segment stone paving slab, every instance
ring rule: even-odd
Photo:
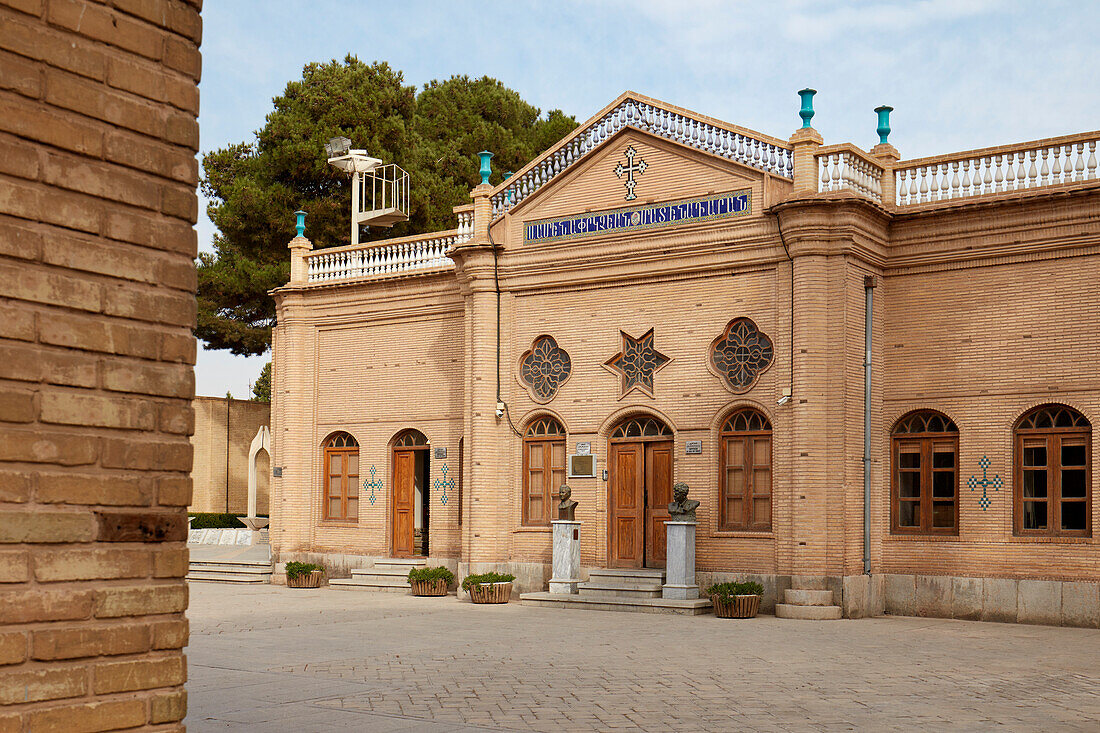
[[[900,617],[820,622],[789,621],[768,616],[745,620],[533,608],[519,605],[477,606],[453,597],[436,598],[263,586],[191,585],[188,730],[323,731],[617,730],[636,731],[874,731],[1100,730],[1100,630]]]

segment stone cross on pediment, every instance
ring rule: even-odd
[[[615,170],[617,177],[622,178],[624,172],[627,176],[627,180],[625,184],[627,191],[625,200],[633,200],[637,198],[634,191],[636,185],[635,174],[641,175],[648,167],[646,162],[639,158],[636,165],[635,160],[637,153],[632,146],[628,146],[624,156],[627,158],[627,166],[620,163],[616,166]]]

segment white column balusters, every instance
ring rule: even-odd
[[[461,241],[457,233],[411,241],[364,247],[353,250],[342,250],[334,252],[318,251],[307,256],[308,282],[313,283],[415,273],[419,271],[435,271],[453,267],[453,262],[447,255],[448,248]]]
[[[838,151],[817,156],[819,176],[818,191],[823,192],[846,190],[852,190],[865,197],[881,203],[883,168],[850,151]]]
[[[895,170],[896,205],[905,206],[990,195],[1098,180],[1100,176],[1096,155],[1097,138],[1032,146],[1024,144],[1014,150],[991,153],[979,153],[964,157],[908,166]]]

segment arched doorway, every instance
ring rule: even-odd
[[[668,517],[667,505],[671,500],[673,469],[673,434],[671,429],[659,419],[647,416],[635,416],[623,420],[612,431],[609,438],[609,480],[608,484],[609,534],[609,566],[616,568],[664,568],[666,563],[666,532],[664,524]]]
[[[411,429],[398,434],[393,443],[392,454],[392,498],[391,505],[392,553],[394,557],[427,556],[429,552],[429,519],[430,501],[428,489],[428,481],[430,474],[430,447],[427,438],[419,431]]]

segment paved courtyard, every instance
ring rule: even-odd
[[[693,731],[988,730],[1100,731],[1100,631],[901,617],[831,622],[798,622],[764,616],[748,621],[522,607],[518,604],[477,607],[450,597],[441,599],[366,592],[191,583],[188,731],[242,730],[305,733],[314,731],[599,730]]]

